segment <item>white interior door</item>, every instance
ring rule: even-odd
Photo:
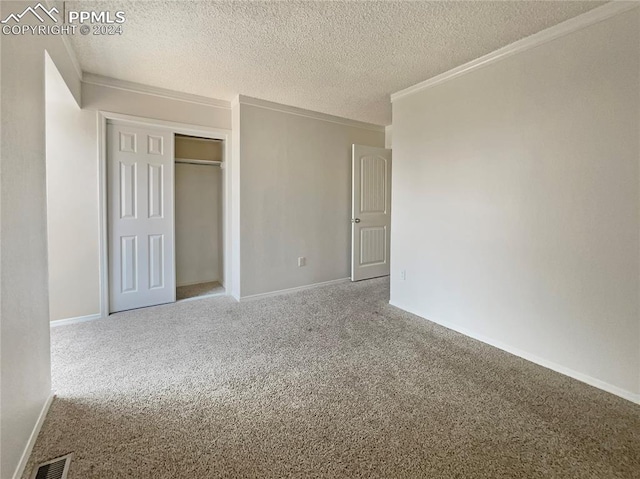
[[[356,281],[382,276],[389,275],[390,271],[389,259],[390,255],[391,171],[391,150],[380,148],[357,145],[352,145],[352,257],[351,280]]]
[[[173,134],[167,131],[116,124],[108,124],[107,129],[108,232],[110,312],[114,312],[160,304],[175,301],[174,224],[174,189]]]

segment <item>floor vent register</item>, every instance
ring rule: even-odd
[[[36,466],[30,479],[66,479],[69,469],[73,453],[39,464]]]

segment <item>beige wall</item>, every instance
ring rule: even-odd
[[[59,253],[64,253],[63,258],[58,254],[51,256],[52,266],[52,303],[51,320],[66,319],[98,313],[100,309],[100,298],[94,294],[94,286],[98,279],[95,264],[99,264],[100,242],[98,192],[97,188],[98,168],[97,109],[128,115],[225,129],[230,127],[230,110],[121,89],[82,83],[83,111],[78,113],[76,120],[90,126],[85,129],[83,138],[72,150],[71,157],[58,163],[63,169],[52,171],[55,175],[55,184],[59,194],[50,198],[55,198],[52,211],[56,218],[51,220],[53,237],[52,248]],[[73,205],[73,217],[83,219],[76,221],[65,215],[65,209],[72,206],[76,192],[64,191],[71,179],[64,176],[65,171],[70,173],[74,169],[74,179],[81,184],[78,193],[82,200]],[[82,247],[72,248],[65,246],[63,232],[67,226],[77,233]],[[80,298],[76,289],[66,286],[68,281],[91,291]],[[66,113],[70,122],[74,113],[68,108]],[[80,98],[80,82],[78,82],[76,95]],[[75,140],[70,137],[65,140],[71,143]],[[222,151],[218,144],[216,150]],[[53,125],[58,128],[63,125]]]
[[[177,135],[175,139],[175,158],[192,159],[215,161],[223,161],[223,150],[221,141],[202,140],[200,139],[186,137]]]
[[[45,127],[44,50],[48,51],[76,100],[80,99],[80,80],[60,37],[23,35],[19,36],[3,35],[1,45],[1,150],[0,262],[2,266],[0,280],[1,307],[0,410],[0,446],[2,453],[0,464],[0,477],[7,478],[13,474],[35,424],[51,390],[50,375],[49,324],[46,224]],[[8,14],[24,10],[24,3],[4,2],[0,3],[0,17],[5,18]]]
[[[177,286],[213,281],[223,282],[222,219],[222,175],[220,167],[209,165],[185,164],[176,163],[175,168],[175,210],[176,282]]]
[[[349,277],[350,259],[351,147],[353,143],[384,147],[384,132],[382,128],[377,131],[241,103],[239,107],[240,157],[240,237],[241,293],[242,297]],[[297,257],[306,256],[306,267],[297,267]]]
[[[640,26],[639,13],[635,9],[432,87],[393,101],[393,204],[391,301],[397,306],[517,352],[631,398],[640,394],[639,238]],[[400,271],[406,270],[406,280],[401,280]]]
[[[231,129],[231,109],[223,108],[186,101],[168,98],[156,95],[130,91],[123,89],[89,83],[83,83],[82,94],[82,107],[91,110],[99,110],[142,117],[189,124],[226,129]]]
[[[99,314],[100,289],[99,284],[99,257],[96,247],[96,233],[99,226],[98,209],[98,183],[96,150],[97,140],[96,121],[94,112],[81,110],[51,60],[46,60],[46,167],[49,291],[50,320],[58,320]]]
[[[233,126],[233,160],[229,166],[232,179],[232,212],[229,224],[232,252],[231,271],[238,271],[242,263],[243,284],[239,284],[238,275],[230,274],[232,286],[226,285],[235,297],[244,296],[347,277],[349,273],[350,235],[349,211],[350,205],[350,147],[352,143],[384,146],[384,131],[382,127],[374,131],[363,126],[347,126],[338,122],[310,118],[302,110],[296,114],[248,105],[238,104],[235,109],[236,117]],[[88,109],[98,109],[131,115],[229,129],[232,125],[232,111],[94,84],[85,83],[82,90],[83,106]],[[307,257],[307,267],[297,268],[297,256]],[[240,209],[244,218],[240,225]]]

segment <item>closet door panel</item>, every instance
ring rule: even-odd
[[[171,302],[175,301],[174,232],[174,190],[173,133],[168,131],[136,127],[113,122],[107,125],[108,234],[109,274],[109,311],[114,312]]]
[[[164,193],[163,182],[163,164],[148,164],[148,218],[160,219],[163,218],[163,197]]]
[[[162,288],[164,285],[164,260],[165,256],[164,249],[164,235],[149,235],[149,262],[150,266],[149,271],[149,283],[151,289]]]
[[[136,201],[137,192],[136,177],[137,177],[136,170],[137,165],[135,162],[119,161],[120,170],[120,174],[118,179],[120,191],[120,219],[131,219],[135,218],[137,214]]]
[[[123,293],[135,292],[138,288],[138,263],[137,259],[138,253],[136,236],[122,236],[120,239],[121,246],[120,253],[120,260],[121,268],[120,272],[121,276],[120,283],[120,292]]]

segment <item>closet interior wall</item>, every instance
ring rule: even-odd
[[[176,252],[176,287],[214,282],[223,283],[223,254],[222,171],[218,162],[223,161],[223,144],[219,141],[175,135],[175,230]],[[211,164],[202,164],[206,161]],[[193,161],[188,163],[183,160]]]

